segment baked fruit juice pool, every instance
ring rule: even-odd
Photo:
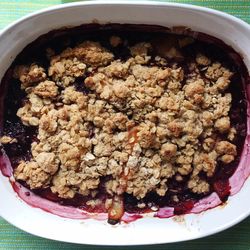
[[[202,201],[209,205],[203,209],[215,206],[226,201],[231,191],[230,181],[239,164],[247,131],[247,114],[246,85],[249,78],[241,57],[231,48],[216,38],[181,27],[170,29],[158,26],[110,24],[106,25],[90,24],[72,28],[52,31],[42,36],[25,48],[17,57],[4,76],[1,86],[1,131],[2,157],[1,168],[6,170],[7,158],[10,162],[16,182],[12,183],[15,190],[29,203],[33,199],[37,205],[42,198],[48,200],[47,206],[75,208],[85,211],[102,214],[107,212],[109,223],[114,224],[124,218],[124,213],[131,217],[127,221],[139,218],[141,214],[154,211],[158,217],[167,217],[177,214],[201,211],[197,206]],[[213,199],[209,204],[209,196]],[[41,207],[46,210],[46,204]]]

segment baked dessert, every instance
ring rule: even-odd
[[[3,128],[0,141],[12,164],[15,180],[42,197],[66,205],[74,206],[90,212],[108,212],[110,224],[117,224],[125,211],[131,213],[143,213],[156,210],[166,206],[174,207],[174,214],[183,214],[189,212],[196,202],[215,191],[224,203],[230,194],[230,186],[228,180],[237,168],[246,134],[246,102],[244,86],[244,68],[237,53],[217,39],[182,28],[168,29],[156,26],[130,25],[104,25],[92,24],[64,30],[53,31],[43,36],[24,49],[11,66],[2,81],[2,92],[4,96],[4,107],[2,113]]]

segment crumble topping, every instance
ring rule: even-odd
[[[208,179],[214,175],[218,161],[228,164],[234,160],[237,154],[236,147],[232,142],[237,131],[230,124],[229,112],[232,99],[231,94],[227,91],[232,73],[219,62],[213,61],[205,55],[198,53],[193,61],[188,63],[189,74],[177,63],[168,64],[168,58],[181,57],[181,53],[174,45],[167,49],[158,47],[159,55],[152,55],[153,44],[146,42],[138,43],[130,47],[130,57],[124,60],[117,59],[114,54],[97,42],[86,41],[74,47],[66,49],[57,55],[52,49],[47,50],[50,63],[48,69],[36,64],[15,66],[14,77],[20,80],[21,87],[26,93],[26,100],[16,113],[25,126],[33,126],[38,128],[37,140],[33,141],[31,147],[32,158],[28,161],[21,160],[14,173],[16,179],[24,181],[33,189],[49,187],[62,198],[72,198],[77,194],[95,196],[102,178],[108,177],[104,187],[110,195],[133,194],[139,201],[152,191],[163,197],[169,189],[168,182],[172,177],[179,182],[187,181],[187,186],[190,191],[197,194],[208,193],[211,188]],[[112,47],[117,47],[124,42],[119,36],[111,36],[110,43]],[[16,142],[18,140],[5,135],[0,138],[3,144]],[[108,208],[112,207],[112,199],[107,199],[104,205]],[[99,201],[94,199],[87,202],[94,207]],[[181,47],[193,42],[180,40]],[[145,207],[144,203],[138,202],[138,207]],[[167,54],[165,59],[162,55],[162,51]]]

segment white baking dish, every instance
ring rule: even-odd
[[[37,208],[31,207],[19,198],[13,190],[8,178],[0,175],[0,215],[15,226],[32,234],[51,239],[69,242],[89,244],[116,245],[151,244],[174,242],[193,239],[206,236],[223,230],[237,223],[247,217],[250,213],[250,179],[246,180],[244,185],[238,193],[230,197],[226,205],[217,207],[198,214],[190,214],[177,218],[159,219],[148,215],[144,218],[128,224],[120,224],[112,226],[103,221],[92,219],[69,219],[54,215]],[[241,20],[227,14],[210,9],[190,5],[140,1],[114,1],[110,2],[104,1],[96,2],[81,2],[61,5],[46,9],[27,16],[6,27],[0,34],[0,52],[1,56],[0,73],[1,78],[17,54],[28,44],[39,36],[51,30],[67,26],[74,26],[90,22],[108,23],[154,24],[168,27],[184,25],[196,31],[203,32],[221,39],[241,54],[248,69],[250,69],[250,26]],[[245,162],[244,171],[245,178],[250,173]]]

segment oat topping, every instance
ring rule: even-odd
[[[26,93],[26,100],[18,110],[17,115],[25,126],[37,127],[37,139],[32,142],[31,149],[32,159],[20,161],[14,173],[16,179],[24,181],[33,189],[50,187],[52,192],[63,198],[72,198],[77,194],[95,197],[102,179],[106,177],[105,190],[111,196],[117,197],[124,193],[131,194],[139,200],[151,192],[155,192],[160,196],[165,196],[169,188],[169,181],[174,177],[179,184],[185,180],[190,191],[195,194],[207,194],[211,188],[208,179],[214,175],[218,162],[229,163],[233,161],[237,154],[236,146],[232,143],[236,130],[231,124],[229,114],[232,98],[227,90],[233,73],[219,62],[213,60],[206,55],[199,53],[187,64],[188,71],[177,63],[168,63],[169,58],[183,56],[176,46],[157,49],[168,54],[165,58],[160,52],[156,55],[151,53],[154,45],[149,42],[140,42],[129,47],[130,55],[126,60],[118,58],[98,42],[86,41],[74,47],[65,49],[59,55],[51,49],[47,51],[51,62],[48,68],[36,64],[15,66],[14,77],[20,81],[21,87]],[[110,46],[117,48],[124,42],[119,36],[111,36],[109,40]],[[104,207],[113,213],[112,207],[117,206],[116,199],[106,199]],[[19,139],[3,135],[0,142],[6,144],[15,142]],[[86,204],[93,207],[100,201],[94,198]],[[145,203],[138,201],[138,207],[146,207]],[[180,40],[180,47],[185,46],[184,41]],[[174,200],[179,200],[176,195]],[[187,44],[193,43],[188,40]]]

